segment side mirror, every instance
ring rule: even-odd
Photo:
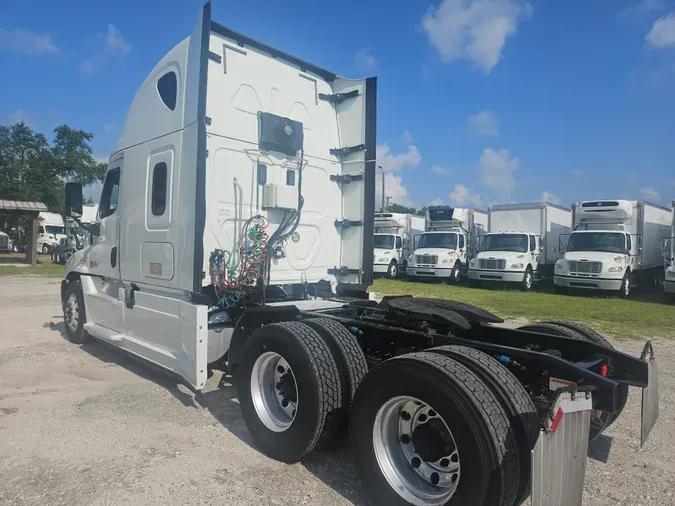
[[[100,234],[100,222],[94,222],[86,225],[82,223],[82,227],[93,236],[99,236]]]
[[[65,213],[66,217],[82,217],[82,187],[81,183],[69,182],[65,186]]]

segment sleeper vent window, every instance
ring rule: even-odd
[[[177,94],[177,77],[175,72],[172,71],[165,74],[158,80],[157,85],[158,92],[162,101],[172,111],[176,108]]]
[[[161,162],[156,164],[153,170],[152,188],[151,209],[154,216],[161,216],[164,214],[166,206],[167,180],[167,166],[165,162]]]

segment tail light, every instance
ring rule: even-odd
[[[608,368],[607,364],[602,363],[600,370],[601,374],[603,377],[607,377],[608,373]]]

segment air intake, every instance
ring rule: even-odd
[[[259,145],[262,150],[278,151],[290,156],[295,156],[303,147],[303,127],[302,123],[283,117],[268,113],[258,112],[259,124]]]

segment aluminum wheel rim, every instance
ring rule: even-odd
[[[76,332],[79,324],[79,305],[77,297],[74,293],[71,293],[67,299],[65,315],[65,321],[69,328],[72,332]]]
[[[458,282],[460,278],[460,273],[459,269],[455,268],[454,272],[453,277],[456,282]]]
[[[526,286],[527,288],[531,288],[532,282],[532,276],[529,272],[527,273],[526,274]]]
[[[276,432],[283,432],[291,426],[296,416],[298,401],[297,385],[293,371],[287,361],[280,355],[274,352],[265,352],[255,361],[251,374],[251,395],[253,404],[260,421],[270,430]]]
[[[624,284],[624,293],[627,297],[629,295],[630,291],[630,283],[629,278],[626,278]]]
[[[394,264],[392,264],[390,269],[391,275],[391,277],[396,277],[396,265]]]
[[[373,432],[373,440],[375,455],[381,470],[390,485],[403,499],[416,506],[433,506],[445,504],[456,492],[460,478],[460,461],[454,438],[445,422],[432,407],[413,397],[401,396],[390,399],[382,406],[376,415]]]

